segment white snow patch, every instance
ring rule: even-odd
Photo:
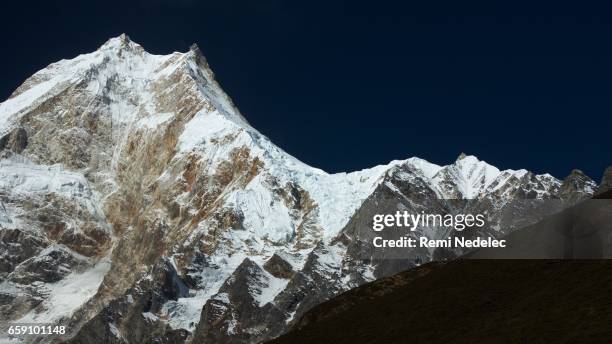
[[[168,121],[175,116],[171,113],[160,113],[144,117],[138,120],[136,124],[139,127],[150,129],[156,129],[160,125]]]
[[[60,164],[50,166],[30,164],[5,159],[0,161],[0,190],[4,190],[13,194],[22,194],[29,195],[35,193],[56,193],[70,198],[79,197],[91,197],[92,192],[87,181],[81,174],[67,171],[66,172]]]
[[[201,311],[205,304],[213,295],[217,294],[219,289],[227,279],[243,260],[246,256],[243,254],[235,254],[231,256],[211,256],[211,266],[215,266],[219,268],[211,267],[204,268],[200,273],[201,284],[197,290],[193,291],[193,295],[175,300],[171,300],[165,303],[162,307],[162,314],[166,314],[169,318],[168,323],[173,329],[185,329],[189,331],[193,331],[200,320]]]
[[[290,280],[291,279],[287,279],[277,278],[272,275],[266,271],[262,269],[264,277],[262,282],[266,285],[260,290],[260,293],[254,293],[254,299],[258,302],[259,307],[263,307],[266,303],[272,303],[276,296],[285,289]]]
[[[45,284],[44,287],[48,293],[48,297],[43,303],[44,311],[37,313],[34,309],[16,322],[25,323],[55,323],[61,319],[69,316],[92,297],[95,295],[105,275],[110,269],[111,264],[109,258],[104,258],[91,268],[82,273],[72,273],[60,281],[52,284]]]
[[[142,315],[148,322],[153,323],[160,319],[159,318],[159,317],[154,314],[150,312],[143,312]]]

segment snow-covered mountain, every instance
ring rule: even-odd
[[[479,199],[497,209],[511,199],[556,199],[571,202],[591,196],[597,185],[578,170],[562,181],[548,175],[536,175],[525,170],[500,170],[472,156],[462,155],[450,165],[439,166],[415,157],[355,172],[331,174],[298,161],[250,126],[218,84],[197,45],[184,54],[152,55],[124,35],[109,40],[95,52],[54,63],[30,77],[0,107],[0,321],[60,323],[69,324],[71,343],[142,343],[157,338],[157,343],[202,342],[236,343],[259,342],[284,333],[296,319],[316,304],[360,284],[439,257],[431,252],[415,250],[411,258],[389,262],[364,259],[354,233],[369,224],[372,212],[423,207],[446,208],[451,199]]]

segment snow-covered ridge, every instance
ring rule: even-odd
[[[213,163],[226,159],[233,148],[243,146],[248,147],[252,154],[265,162],[267,171],[284,182],[293,182],[304,188],[319,206],[321,223],[328,238],[333,237],[345,224],[363,200],[369,196],[390,169],[405,163],[422,175],[441,198],[454,198],[458,196],[446,192],[443,184],[450,178],[456,183],[463,198],[476,198],[491,186],[500,187],[502,178],[521,177],[526,171],[502,171],[472,156],[466,156],[447,166],[439,166],[418,158],[397,161],[356,172],[329,174],[319,169],[308,166],[276,146],[266,137],[248,124],[215,80],[214,76],[197,46],[185,53],[176,52],[168,55],[152,55],[124,35],[107,40],[97,51],[54,63],[32,76],[18,91],[15,96],[0,105],[0,134],[8,132],[27,110],[60,92],[71,84],[86,82],[88,91],[94,94],[104,91],[110,100],[109,107],[113,123],[122,123],[129,128],[142,128],[151,130],[172,120],[174,115],[170,113],[157,111],[155,107],[155,98],[150,87],[155,81],[169,76],[178,68],[186,68],[195,81],[202,98],[214,105],[213,109],[202,109],[185,126],[179,140],[178,151],[186,154],[193,151],[204,152],[208,160]],[[234,134],[238,134],[230,145],[213,145],[210,140],[219,139]],[[106,90],[108,83],[120,83],[110,91]],[[258,214],[265,217],[272,214]]]
[[[405,160],[396,160],[386,164],[355,172],[330,174],[319,169],[308,166],[276,146],[266,137],[250,126],[241,125],[229,119],[216,111],[209,112],[201,111],[188,123],[179,139],[178,149],[183,154],[194,152],[202,154],[205,160],[209,162],[213,171],[220,162],[228,159],[232,150],[239,147],[248,147],[251,154],[265,163],[266,170],[283,182],[292,182],[304,188],[318,205],[321,223],[324,229],[326,238],[333,238],[343,227],[355,211],[374,190],[391,170],[400,166],[406,166],[421,176],[441,198],[462,198],[469,199],[478,198],[501,187],[512,178],[521,179],[529,172],[525,170],[501,170],[473,156],[460,156],[454,164],[440,166],[415,157]],[[246,216],[246,222],[258,223],[255,227],[268,229],[291,227],[288,220],[278,214],[287,214],[287,209],[275,209],[269,206],[270,201],[260,197],[267,192],[260,179],[255,179],[243,190],[230,196],[229,201],[240,209]],[[459,189],[460,194],[450,193],[444,188],[450,182]],[[215,143],[230,135],[233,139],[230,144],[219,145]],[[549,176],[554,183],[561,182]],[[282,231],[277,231],[278,236],[283,236]],[[267,219],[274,219],[274,223],[269,223]],[[257,206],[266,203],[265,207]],[[254,195],[252,200],[249,195]]]
[[[525,170],[507,170],[501,171],[497,168],[481,160],[474,156],[461,154],[454,164],[448,165],[441,168],[430,178],[430,184],[433,189],[437,191],[440,198],[454,198],[475,199],[481,197],[484,193],[492,191],[490,188],[494,183],[496,188],[500,188],[512,177],[520,179],[528,172]],[[449,195],[445,193],[444,183],[450,180],[453,182],[460,193],[460,197],[453,195]]]

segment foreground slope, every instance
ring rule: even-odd
[[[316,307],[303,318],[297,329],[271,342],[275,344],[288,343],[296,344],[303,343],[608,343],[612,335],[612,314],[609,310],[612,305],[612,297],[609,292],[612,287],[612,261],[492,260],[460,260],[447,263],[432,263],[355,289]]]

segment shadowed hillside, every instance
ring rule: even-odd
[[[612,338],[612,294],[612,260],[579,260],[567,261],[545,260],[459,260],[448,263],[433,263],[357,288],[318,306],[305,315],[294,331],[271,342],[277,344],[294,343],[609,343]]]

